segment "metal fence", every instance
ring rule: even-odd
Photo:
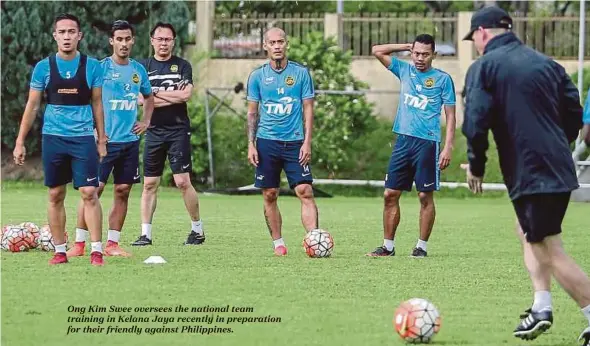
[[[580,21],[579,17],[526,17],[522,15],[520,16],[513,16],[514,27],[514,31],[521,40],[526,44],[549,56],[557,58],[566,58],[577,59],[578,53],[578,42],[580,34]],[[585,28],[583,35],[585,39],[585,57],[590,57],[590,18],[587,18]]]
[[[457,51],[458,21],[456,13],[364,13],[346,13],[343,18],[343,48],[352,51],[354,56],[371,56],[371,48],[373,44],[410,41],[421,33],[433,34],[437,42],[439,56],[455,56]],[[325,13],[277,13],[275,14],[257,14],[225,16],[217,15],[214,22],[214,41],[213,45],[217,58],[257,58],[265,56],[262,46],[264,29],[274,26],[281,26],[291,37],[302,39],[311,31],[324,31]],[[513,14],[515,31],[520,38],[528,45],[547,55],[560,59],[576,58],[578,53],[579,17],[547,17]],[[587,18],[584,36],[586,41],[584,56],[590,59],[590,18]]]
[[[266,29],[274,26],[278,26],[282,28],[288,33],[290,37],[302,38],[310,32],[315,31],[323,32],[324,28],[324,13],[292,13],[279,14],[266,13],[254,14],[244,15],[237,14],[230,17],[221,15],[216,16],[214,24],[214,38],[213,47],[217,57],[224,58],[255,58],[264,57],[265,53],[262,48],[263,34]]]
[[[457,38],[456,33],[457,21],[455,14],[433,13],[426,15],[411,13],[370,13],[360,16],[354,13],[345,15],[343,19],[343,35],[344,49],[352,51],[354,56],[371,56],[371,47],[376,44],[412,42],[418,34],[431,34],[436,38],[438,54],[442,56],[456,56]]]

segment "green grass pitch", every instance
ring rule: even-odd
[[[321,226],[331,232],[335,240],[333,256],[327,259],[306,258],[301,245],[304,234],[300,222],[298,199],[286,196],[279,199],[284,225],[283,234],[290,252],[287,258],[275,258],[263,217],[261,196],[200,196],[201,212],[207,237],[206,245],[199,247],[182,247],[190,225],[179,191],[161,188],[153,227],[154,247],[134,248],[128,245],[139,235],[139,187],[132,191],[128,217],[121,239],[122,245],[133,253],[133,258],[106,258],[106,267],[91,268],[88,257],[73,258],[68,265],[51,267],[46,263],[52,254],[35,250],[28,253],[1,253],[2,345],[139,345],[404,345],[394,332],[391,322],[394,310],[402,301],[414,297],[427,298],[437,306],[442,316],[442,327],[433,345],[572,345],[586,323],[577,305],[554,283],[555,324],[547,334],[529,344],[512,337],[511,332],[518,322],[518,314],[533,302],[530,285],[514,232],[514,214],[507,198],[437,199],[437,219],[426,260],[408,257],[416,242],[419,205],[414,193],[402,197],[402,218],[396,239],[397,256],[390,258],[368,258],[363,255],[382,243],[382,199],[345,197],[318,199]],[[43,225],[46,219],[46,190],[38,185],[31,187],[3,184],[1,205],[2,225],[30,221]],[[104,307],[189,307],[215,306],[250,307],[254,311],[218,313],[226,322],[168,322],[151,322],[154,317],[197,317],[209,314],[197,312],[132,313],[88,312],[90,305]],[[585,270],[590,271],[588,251],[588,205],[572,203],[564,223],[564,246]],[[116,318],[99,326],[142,327],[142,333],[83,333],[83,328],[100,324],[67,322],[70,316]],[[148,333],[149,328],[174,328],[183,326],[231,328],[232,333]],[[78,194],[70,188],[66,202],[68,232],[73,240]],[[280,322],[240,323],[237,317],[268,317],[280,317]],[[112,186],[108,186],[102,200],[105,219],[112,202]],[[162,265],[147,265],[142,262],[150,255],[160,255],[169,262]],[[118,316],[149,317],[149,322],[120,322]],[[68,312],[68,307],[86,307],[86,313]],[[80,332],[66,335],[69,326],[80,328]]]

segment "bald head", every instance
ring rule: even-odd
[[[264,35],[264,40],[267,41],[279,39],[281,38],[285,40],[287,39],[287,37],[286,33],[282,29],[275,27],[274,27],[267,30]]]
[[[266,31],[264,35],[263,49],[266,50],[269,59],[276,61],[282,61],[286,59],[287,37],[286,32],[279,28],[273,27]]]

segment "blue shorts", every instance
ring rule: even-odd
[[[112,171],[113,174],[114,184],[133,184],[141,182],[139,171],[139,141],[132,141],[134,142],[120,143],[107,143],[107,155],[101,162],[99,170],[99,181],[106,184]]]
[[[70,137],[51,135],[42,135],[42,162],[43,160],[45,186],[50,187],[55,187],[65,185],[73,181],[74,187],[76,189],[87,186],[98,187],[98,170],[99,160],[96,143],[94,136],[82,136]]]
[[[299,163],[299,154],[303,141],[280,141],[257,138],[256,145],[258,153],[259,161],[255,176],[255,187],[260,188],[280,188],[280,178],[282,170],[285,171],[289,185],[291,189],[300,184],[306,183],[311,184],[313,181],[311,170],[309,165],[303,166]]]
[[[385,188],[403,191],[411,191],[413,181],[416,185],[416,190],[422,192],[435,191],[439,190],[439,181],[440,171],[438,166],[439,154],[439,144],[438,142],[400,134],[397,138],[390,160],[387,174],[385,180]]]

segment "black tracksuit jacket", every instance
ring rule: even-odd
[[[579,93],[563,67],[548,57],[526,46],[513,33],[509,32],[495,37],[487,44],[483,55],[470,66],[466,76],[464,93],[465,109],[462,130],[468,141],[468,159],[473,175],[483,177],[485,172],[486,154],[488,147],[488,130],[492,131],[498,151],[500,166],[511,199],[514,200],[522,196],[535,194],[569,192],[579,187],[570,147],[582,126],[582,110]]]

